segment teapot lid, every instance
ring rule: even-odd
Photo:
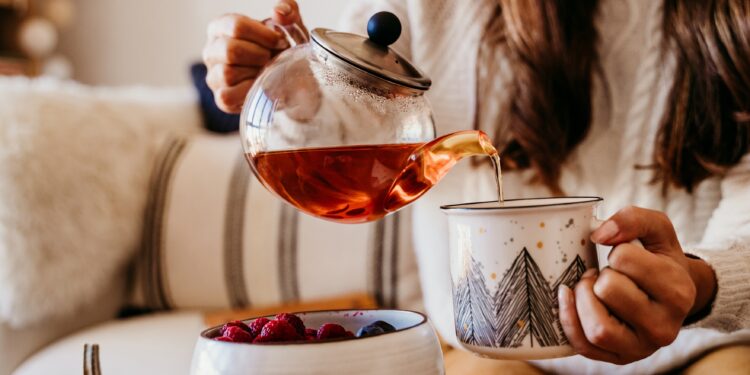
[[[311,36],[313,41],[325,50],[348,63],[364,71],[390,82],[418,90],[427,90],[431,85],[431,80],[403,56],[388,46],[397,40],[401,32],[401,24],[396,16],[388,12],[379,12],[371,17],[367,26],[369,38],[355,34],[335,31],[323,28],[312,29]]]

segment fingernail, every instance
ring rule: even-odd
[[[598,272],[599,271],[595,268],[590,268],[584,272],[581,277],[584,278],[591,277],[595,276]]]
[[[599,228],[592,233],[591,237],[592,241],[597,243],[601,243],[606,241],[612,238],[618,234],[619,228],[615,222],[610,219],[602,224]]]
[[[285,37],[283,35],[277,42],[275,48],[275,49],[280,50],[282,50],[290,47],[289,43]]]
[[[275,7],[275,11],[281,15],[289,15],[292,11],[292,9],[290,5],[286,3],[280,3]]]

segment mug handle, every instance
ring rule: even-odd
[[[608,266],[608,257],[613,248],[612,246],[605,246],[597,244],[596,245],[597,260],[599,265],[599,271]],[[591,230],[592,232],[605,222],[605,220],[601,220],[597,218],[593,218],[591,225]],[[645,249],[641,241],[637,238],[628,242],[631,244]]]
[[[309,42],[309,37],[307,31],[302,28],[298,24],[294,23],[287,25],[283,25],[279,24],[271,19],[272,18],[268,18],[264,20],[263,19],[262,23],[273,30],[281,32],[284,36],[286,40],[290,47],[294,47],[299,44],[303,44]]]

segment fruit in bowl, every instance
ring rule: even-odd
[[[234,321],[208,329],[201,333],[196,344],[191,369],[191,374],[350,374],[444,374],[442,352],[436,335],[424,315],[415,312],[399,310],[336,310],[279,314],[240,321]]]
[[[218,341],[241,343],[293,342],[304,342],[337,339],[355,338],[355,336],[351,331],[347,331],[343,326],[335,323],[324,323],[317,329],[307,328],[302,320],[297,315],[289,313],[282,313],[277,315],[271,320],[265,317],[261,317],[247,323],[240,321],[234,321],[224,324],[219,331],[220,336],[213,338]],[[395,327],[384,321],[379,320],[361,327],[357,332],[356,337],[367,337],[395,331]]]

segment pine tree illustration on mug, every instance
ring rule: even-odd
[[[572,289],[581,278],[586,269],[583,259],[577,254],[575,258],[552,286],[552,292],[553,304],[555,313],[559,312],[558,295],[557,291],[560,285],[564,284],[565,285]],[[559,344],[564,345],[568,343],[567,337],[565,335],[560,322],[557,318],[555,322],[558,333]]]
[[[482,271],[483,266],[467,253],[464,259],[464,267],[468,267],[468,271],[455,287],[454,306],[457,316],[455,321],[457,334],[461,341],[470,344],[482,346],[494,346],[494,321],[493,302]]]
[[[496,336],[496,344],[501,347],[519,347],[526,335],[531,335],[531,345],[533,348],[535,340],[540,346],[553,346],[558,345],[557,331],[555,325],[556,317],[551,309],[552,303],[552,292],[541,271],[525,247],[521,252],[502,279],[494,296],[495,308],[495,324],[498,328]]]
[[[467,272],[459,281],[454,290],[454,311],[456,311],[456,331],[460,340],[469,344],[491,347],[520,347],[526,338],[530,336],[530,345],[551,346],[563,345],[568,342],[562,331],[557,314],[557,288],[562,284],[572,287],[580,278],[586,268],[583,260],[578,256],[571,262],[552,286],[545,280],[541,271],[528,250],[524,247],[498,284],[495,293],[491,295],[485,283],[482,264],[466,253],[464,264]]]

